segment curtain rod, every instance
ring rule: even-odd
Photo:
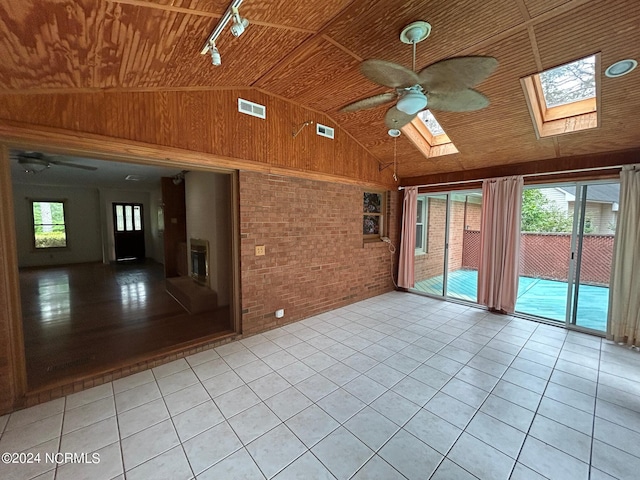
[[[613,165],[615,166],[598,167],[579,169],[547,172],[524,174],[521,176],[526,177],[532,177],[552,175],[557,175],[573,173],[586,172],[622,168],[622,165]],[[420,185],[416,185],[417,188],[428,187],[465,184],[470,183],[482,182],[484,179],[475,179],[473,180],[467,180],[447,182]],[[399,186],[397,190],[403,190],[408,187],[403,186]],[[495,179],[500,177],[491,177]]]

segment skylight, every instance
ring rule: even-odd
[[[431,112],[428,109],[418,113],[419,118],[434,136],[445,134],[444,130],[435,118]]]
[[[427,158],[455,153],[458,153],[458,151],[440,124],[429,110],[424,110],[417,115],[411,122],[403,127],[402,131]]]
[[[543,72],[522,78],[521,81],[534,126],[535,132],[538,138],[565,134],[598,127],[599,123],[598,103],[600,54],[595,54],[588,57],[577,60]]]
[[[595,67],[596,57],[593,55],[540,73],[540,80],[545,101],[548,108],[564,105],[596,97]]]

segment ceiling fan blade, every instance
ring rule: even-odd
[[[385,86],[395,88],[405,88],[413,86],[419,83],[418,75],[414,72],[402,66],[392,62],[376,59],[370,59],[363,62],[360,67],[363,75],[373,82]]]
[[[410,115],[400,111],[394,106],[387,111],[385,115],[385,123],[388,128],[393,129],[399,129],[413,120],[417,114]]]
[[[470,89],[464,89],[464,90],[452,92],[437,92],[428,94],[428,109],[456,112],[462,112],[479,110],[488,106],[490,102],[486,96],[476,90]]]
[[[344,107],[339,110],[341,113],[352,112],[360,110],[367,109],[379,106],[392,101],[396,99],[397,95],[394,93],[383,93],[354,102]]]
[[[426,67],[418,74],[419,82],[427,92],[452,92],[467,89],[478,84],[490,76],[499,64],[496,58],[484,56],[467,56],[463,57],[455,57],[439,61]]]
[[[69,167],[87,170],[93,171],[97,170],[97,167],[89,166],[61,161],[56,161],[52,160],[48,163],[55,165]]]

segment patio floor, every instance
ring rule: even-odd
[[[516,306],[516,311],[563,322],[565,321],[566,309],[567,282],[541,279],[521,276],[519,280],[518,295]],[[606,331],[606,323],[610,288],[590,285],[580,285],[579,292],[577,323],[580,326],[602,331]],[[474,302],[477,302],[477,270],[460,270],[449,272],[448,285],[448,296]],[[443,287],[443,276],[439,275],[416,283],[415,290],[437,295],[442,295]]]

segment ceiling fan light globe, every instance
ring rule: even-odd
[[[403,96],[399,99],[396,106],[398,110],[409,115],[413,115],[424,109],[427,105],[427,97],[423,94],[419,92],[415,91],[410,91]]]

